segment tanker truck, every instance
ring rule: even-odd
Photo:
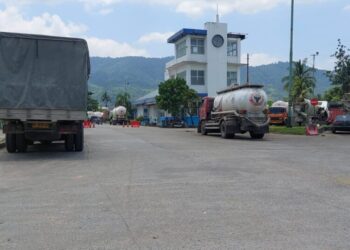
[[[126,118],[127,110],[124,106],[119,106],[115,108],[114,108],[111,113],[112,119],[112,124],[114,125],[118,125],[116,124],[122,125],[126,123],[127,121],[127,116]]]
[[[204,97],[199,111],[200,121],[197,130],[198,133],[205,135],[208,133],[220,133],[222,138],[232,138],[237,132],[242,134],[249,132],[252,139],[262,139],[265,134],[269,132],[269,124],[270,120],[267,115],[268,111],[266,106],[267,100],[267,96],[262,85],[242,85],[231,87],[219,92],[216,97]]]
[[[88,46],[86,41],[82,39],[0,32],[0,118],[6,122],[2,132],[6,135],[6,145],[8,153],[25,152],[28,146],[38,141],[45,144],[55,141],[65,141],[66,151],[82,151],[84,146],[83,121],[86,117],[88,87],[87,83],[90,72],[90,66]]]

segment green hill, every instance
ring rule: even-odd
[[[250,67],[249,71],[250,73],[250,82],[265,85],[265,89],[272,100],[280,99],[288,95],[283,89],[282,77],[289,75],[289,63],[285,62],[279,62],[273,64],[263,65],[254,67]],[[322,70],[316,70],[315,75],[316,81],[316,85],[315,94],[323,94],[330,86],[330,82],[326,75],[325,76],[326,71]],[[242,83],[246,82],[246,67],[242,67],[241,72],[241,79]]]
[[[89,82],[90,90],[95,93],[94,97],[99,99],[103,91],[107,90],[113,98],[119,93],[123,91],[126,87],[133,99],[140,97],[156,89],[159,83],[164,80],[165,64],[172,59],[172,57],[158,58],[131,57],[115,58],[105,58],[91,57],[91,76]],[[253,67],[250,67],[250,82],[265,85],[265,89],[271,99],[276,100],[288,95],[283,90],[283,85],[281,79],[288,74],[288,70],[289,64],[284,62],[280,62],[272,64]],[[323,93],[330,85],[329,79],[325,76],[325,71],[317,70],[315,74],[317,81],[316,93]],[[246,82],[246,68],[242,66],[241,73],[241,78],[242,82]]]
[[[161,58],[128,57],[118,58],[107,58],[91,57],[91,75],[89,81],[90,90],[95,93],[94,97],[99,98],[104,90],[107,90],[113,98],[119,93],[125,90],[125,87],[132,97],[134,99],[153,91],[164,78],[165,64],[172,59],[171,57]]]

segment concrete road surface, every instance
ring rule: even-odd
[[[200,136],[190,129],[128,128],[101,126],[86,130],[86,150],[82,153],[65,153],[62,145],[56,144],[49,146],[35,145],[25,154],[7,154],[4,149],[0,150],[0,250],[46,250],[165,249],[350,249],[350,135],[330,135],[315,137],[269,135],[263,141],[254,141],[243,135],[235,139],[225,140],[217,136]]]

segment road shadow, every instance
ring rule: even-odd
[[[236,135],[232,138],[225,139],[221,138],[221,137],[220,133],[211,133],[205,136],[214,137],[219,137],[220,139],[227,140],[247,141],[255,141],[253,142],[259,141],[263,142],[264,141],[271,141],[271,140],[268,136],[268,134],[267,133],[263,139],[252,139],[249,134],[250,133],[242,134],[234,134]]]
[[[77,161],[84,160],[86,157],[83,150],[83,152],[67,152],[65,149],[64,143],[60,142],[56,142],[47,145],[36,143],[33,145],[28,145],[27,151],[24,153],[14,153],[10,154],[6,152],[6,150],[3,151],[3,154],[0,154],[0,161],[26,161],[45,160],[49,159],[52,160],[73,161]]]

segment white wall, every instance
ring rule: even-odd
[[[208,96],[216,96],[218,91],[227,88],[227,61],[228,63],[227,54],[227,24],[223,23],[209,22],[204,25],[207,30],[207,41],[206,45],[207,65],[207,72],[206,76],[208,88]],[[221,35],[224,39],[224,44],[219,48],[214,47],[212,43],[212,38],[216,35]]]

